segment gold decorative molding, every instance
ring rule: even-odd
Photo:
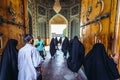
[[[89,5],[88,10],[86,14],[86,20],[89,21],[89,17],[91,12],[92,12],[92,5]]]
[[[8,12],[9,12],[11,16],[13,21],[15,21],[16,17],[17,17],[16,13],[12,6],[12,3],[10,1],[10,6],[8,6]]]
[[[109,17],[110,15],[110,13],[107,13],[102,15],[98,17],[97,17],[94,19],[90,21],[89,21],[86,23],[80,26],[81,27],[83,27],[93,23],[95,23],[101,20]]]
[[[98,0],[96,4],[96,9],[100,3],[101,7],[101,8],[98,15],[96,16],[98,16],[103,12],[104,8],[104,1],[102,0]]]
[[[95,36],[94,40],[95,38],[95,43],[96,43],[100,42],[100,38],[99,40],[98,37],[101,33],[103,29],[103,26],[101,22],[100,21],[96,22],[99,24],[99,31],[96,33],[94,33],[94,38]]]

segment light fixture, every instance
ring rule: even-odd
[[[61,6],[59,0],[55,0],[55,2],[53,8],[56,13],[59,13],[61,9]]]

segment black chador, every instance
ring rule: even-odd
[[[61,46],[62,43],[62,37],[60,37],[59,42]]]
[[[69,41],[67,37],[66,36],[62,44],[62,52],[63,52],[65,57],[66,57],[69,47]]]
[[[2,56],[1,62],[0,65],[0,80],[17,80],[18,74],[17,62],[17,58],[18,50],[17,51],[16,47],[18,43],[18,41],[14,39],[11,39],[7,42],[6,46],[3,51]]]
[[[55,46],[58,46],[59,40],[58,42],[57,36],[54,40],[55,44]]]
[[[55,40],[56,39],[52,38],[50,44],[50,53],[52,58],[54,56],[56,52],[55,44]]]
[[[105,49],[104,45],[100,43],[96,43],[88,54],[86,55],[85,60],[84,66],[85,68],[86,75],[88,79],[89,80],[114,80],[120,77],[120,76],[117,69],[116,64],[117,63],[114,63],[113,59],[108,56]]]
[[[69,54],[69,59],[71,59],[72,55],[72,43],[73,39],[72,38],[69,42],[69,46],[68,50]]]
[[[85,50],[83,45],[79,40],[77,36],[76,35],[72,41],[72,44],[71,48],[72,46],[71,55],[67,60],[67,64],[69,69],[74,72],[78,72],[78,71],[83,63]]]

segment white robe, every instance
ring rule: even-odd
[[[42,65],[43,60],[41,56],[40,56],[38,51],[37,50],[32,44],[26,44],[24,47],[19,50],[18,57],[18,69],[19,71],[18,76],[18,80],[36,80],[37,78],[37,73],[35,67],[38,67],[41,63]]]

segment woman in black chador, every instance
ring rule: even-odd
[[[2,57],[0,65],[0,80],[17,80],[18,74],[17,61],[17,57],[18,49],[17,51],[16,47],[18,43],[18,41],[14,39],[12,39],[8,40],[8,41],[5,48],[4,49],[2,55]]]
[[[59,42],[56,36],[54,40],[55,46],[55,47],[58,51],[59,49],[58,48],[58,44]]]
[[[56,52],[55,44],[55,40],[56,39],[52,38],[50,44],[50,50],[51,58],[53,58]]]
[[[62,52],[64,53],[64,57],[68,56],[67,55],[67,54],[69,47],[69,41],[67,37],[65,37],[64,41],[63,39],[62,48]]]
[[[72,38],[69,42],[69,46],[68,50],[69,54],[69,59],[72,59],[72,43],[73,39]]]
[[[96,43],[93,47],[91,51],[86,55],[85,60],[84,66],[87,78],[89,79],[87,80],[114,80],[118,78],[120,78],[120,76],[118,72],[117,68],[116,64],[117,65],[112,58],[109,57],[106,52],[104,45],[100,43]]]
[[[78,71],[83,63],[84,59],[84,57],[85,49],[83,45],[79,40],[77,36],[75,36],[73,40],[72,38],[72,42],[71,45],[72,43],[71,49],[72,47],[71,54],[67,60],[67,64],[69,69],[74,72],[78,72]]]
[[[59,42],[61,46],[62,43],[62,37],[60,37]]]

